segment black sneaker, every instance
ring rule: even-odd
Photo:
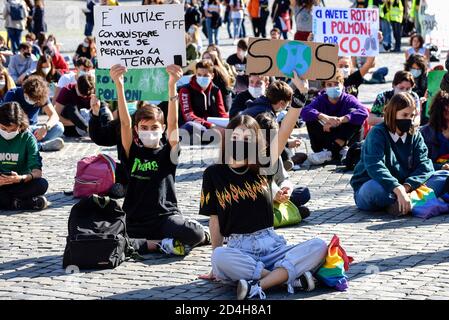
[[[38,196],[28,199],[15,199],[14,198],[12,208],[13,206],[13,210],[38,210],[36,211],[42,210],[47,208],[49,204],[47,200],[44,196]]]
[[[258,295],[260,299],[264,300],[266,296],[261,287],[258,281],[254,280],[247,281],[247,280],[242,279],[238,281],[237,292],[237,300],[244,300],[249,299],[257,295]]]
[[[299,290],[309,292],[314,290],[316,286],[315,283],[315,279],[310,271],[307,271],[293,282],[292,286],[295,290]]]
[[[303,206],[299,206],[298,208],[301,218],[301,220],[303,220],[310,216],[310,211],[307,207]]]
[[[204,240],[201,245],[211,245],[211,238],[210,231],[206,228],[204,228],[205,239]]]

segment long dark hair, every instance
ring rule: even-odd
[[[427,66],[426,59],[423,55],[417,54],[414,54],[410,55],[406,62],[404,66],[405,71],[409,71],[411,70],[413,65],[415,64],[419,67],[422,72],[422,75],[424,75],[427,69]]]
[[[18,125],[20,130],[18,131],[23,132],[27,130],[29,126],[29,122],[28,118],[26,114],[21,107],[19,103],[15,102],[8,102],[0,105],[0,124],[5,126]]]
[[[262,166],[260,163],[261,158],[265,156],[266,146],[265,138],[262,134],[261,128],[257,122],[253,117],[246,115],[238,115],[231,120],[227,125],[226,130],[229,134],[225,134],[224,138],[222,137],[220,154],[221,164],[227,164],[230,159],[225,158],[228,154],[226,152],[226,148],[232,146],[231,140],[232,136],[231,131],[233,132],[236,128],[240,126],[244,126],[254,134],[256,139],[255,141],[257,149],[257,156],[255,164],[248,164],[249,169],[257,174]]]
[[[430,107],[429,120],[429,126],[439,133],[448,128],[447,121],[448,117],[444,115],[447,114],[449,117],[449,93],[445,91],[441,90],[436,94]]]

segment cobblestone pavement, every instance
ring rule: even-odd
[[[198,280],[197,276],[210,270],[210,246],[196,248],[185,258],[173,258],[157,254],[143,262],[127,262],[113,270],[87,272],[71,274],[62,269],[62,257],[67,231],[67,220],[71,206],[77,201],[64,195],[62,191],[71,189],[77,160],[84,156],[95,154],[101,151],[116,156],[115,148],[100,148],[87,140],[79,141],[70,140],[61,152],[43,154],[45,175],[51,184],[47,195],[52,204],[49,209],[41,212],[0,212],[0,299],[225,299],[235,299],[234,289],[228,285]],[[355,208],[349,183],[351,173],[344,173],[337,166],[310,167],[306,164],[298,171],[291,174],[292,180],[298,185],[310,187],[312,198],[309,206],[313,214],[304,222],[297,226],[278,230],[290,243],[300,242],[317,236],[328,242],[334,234],[338,234],[348,254],[356,259],[350,270],[350,289],[346,292],[336,292],[322,287],[313,292],[288,295],[285,288],[275,289],[268,292],[269,299],[449,299],[449,216],[441,216],[425,221],[413,218],[397,219],[381,214],[368,214],[360,212]],[[197,218],[202,224],[207,224],[207,219],[197,215],[202,174],[206,164],[199,159],[210,159],[210,151],[196,148],[183,150],[177,177],[176,187],[181,210],[187,216]],[[400,70],[404,55],[384,54],[379,57],[378,66],[387,65],[391,70],[387,80],[391,81],[395,70]],[[390,87],[391,83],[382,85],[362,86],[361,100],[369,106],[379,90]],[[306,139],[298,151],[310,150]],[[306,138],[304,130],[294,134]]]

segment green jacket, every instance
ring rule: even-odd
[[[29,173],[34,169],[41,169],[42,165],[41,158],[38,149],[36,140],[30,131],[26,131],[21,133],[11,140],[6,140],[0,136],[0,171],[14,171],[21,175]]]
[[[381,123],[373,127],[370,131],[363,145],[362,150],[361,159],[355,168],[353,176],[350,183],[356,193],[364,183],[372,179],[382,185],[386,192],[390,193],[397,187],[405,183],[410,184],[413,190],[426,182],[431,177],[434,172],[432,161],[428,157],[428,149],[420,132],[417,132],[413,135],[408,135],[404,144],[400,139],[397,143],[393,141],[385,124]]]

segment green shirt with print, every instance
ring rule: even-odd
[[[28,174],[34,169],[42,169],[42,164],[36,140],[33,135],[28,131],[20,133],[13,139],[7,140],[0,136],[0,171],[6,172],[13,171],[17,172],[20,175]]]

